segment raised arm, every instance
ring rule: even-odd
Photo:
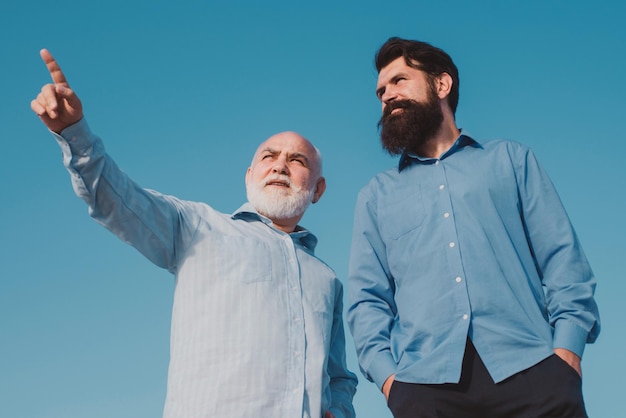
[[[41,91],[35,99],[31,101],[31,108],[48,128],[55,133],[59,133],[64,129],[82,119],[83,115],[82,104],[78,97],[70,87],[60,67],[48,50],[42,49],[40,52],[41,57],[46,65],[53,82],[42,87]]]
[[[198,221],[194,211],[185,209],[192,204],[141,187],[119,168],[106,152],[102,140],[91,131],[83,114],[81,102],[69,85],[58,64],[47,50],[42,49],[41,56],[54,82],[45,85],[31,105],[32,109],[52,132],[62,151],[64,164],[70,173],[73,187],[76,194],[87,203],[91,217],[114,233],[121,239],[135,247],[155,264],[174,272],[177,267],[178,246],[192,234]]]

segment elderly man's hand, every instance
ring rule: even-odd
[[[44,85],[37,97],[31,103],[31,108],[51,131],[59,133],[67,127],[79,121],[83,116],[82,104],[78,97],[70,87],[60,67],[52,55],[46,49],[42,49],[40,54],[52,78],[53,83]]]

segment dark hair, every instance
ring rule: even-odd
[[[403,57],[407,65],[425,72],[431,82],[437,77],[443,73],[449,74],[453,81],[452,87],[448,97],[448,102],[453,114],[455,114],[459,98],[459,80],[458,69],[448,54],[442,50],[424,42],[412,40],[408,40],[397,37],[391,37],[383,44],[376,54],[375,59],[375,65],[378,72],[383,68],[399,57]]]

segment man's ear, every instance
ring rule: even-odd
[[[435,86],[437,94],[440,99],[444,99],[450,94],[453,84],[453,79],[449,74],[444,72],[438,76],[435,80]]]
[[[324,177],[320,177],[317,181],[315,191],[313,196],[312,203],[317,203],[325,191],[326,189],[326,182]]]
[[[249,178],[251,171],[251,167],[248,167],[248,168],[245,175],[245,183],[247,187],[249,179]]]

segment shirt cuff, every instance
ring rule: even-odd
[[[84,154],[84,151],[89,149],[95,143],[96,139],[91,131],[85,118],[84,117],[74,124],[67,127],[58,134],[51,131],[61,145],[64,143],[68,145],[73,155],[80,155]]]
[[[553,340],[553,348],[564,348],[573,352],[582,358],[588,335],[588,332],[582,328],[570,322],[563,320],[556,322]]]
[[[381,390],[384,383],[388,377],[395,373],[397,365],[390,354],[384,354],[382,353],[374,359],[371,363],[368,373],[372,380]]]

